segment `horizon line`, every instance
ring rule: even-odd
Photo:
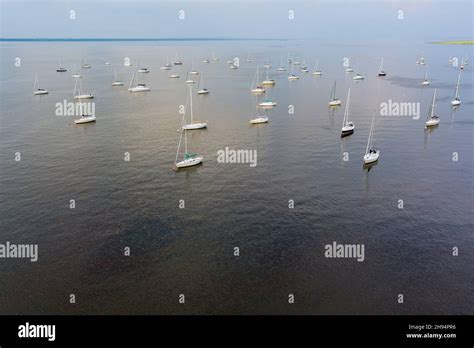
[[[249,40],[272,40],[276,41],[283,40],[287,40],[289,39],[277,38],[244,38],[222,37],[198,37],[176,38],[47,38],[49,37],[33,38],[24,37],[22,38],[0,38],[0,42],[29,41],[48,42],[77,41],[86,41],[90,42],[95,41],[157,41],[228,41],[235,40],[235,41],[242,40],[240,41]]]

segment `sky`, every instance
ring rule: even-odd
[[[316,39],[328,42],[353,42],[358,43],[378,41],[431,41],[465,39],[473,39],[472,17],[473,0],[405,0],[401,1],[353,0],[294,1],[268,0],[212,0],[164,1],[138,0],[134,1],[114,0],[79,1],[67,0],[40,0],[34,1],[12,0],[0,0],[1,16],[0,37],[6,38],[199,38],[229,37],[234,38]],[[184,19],[179,18],[180,10],[184,10]],[[71,19],[71,10],[75,16]],[[292,19],[290,11],[295,15]]]

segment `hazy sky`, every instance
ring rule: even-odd
[[[337,0],[315,1],[263,1],[259,0],[157,1],[145,0],[129,1],[117,0],[87,1],[59,1],[47,0],[41,1],[1,0],[1,37],[32,37],[151,38],[222,37],[245,38],[313,38],[328,42],[407,41],[424,41],[473,38],[472,18],[473,0],[397,1],[356,0],[348,1]],[[179,10],[185,10],[185,19],[179,19]],[[75,10],[75,19],[70,19],[70,10]],[[290,10],[294,10],[294,19],[289,19]]]

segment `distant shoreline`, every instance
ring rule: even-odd
[[[200,41],[239,41],[258,40],[275,41],[288,40],[286,39],[280,39],[258,38],[228,38],[222,37],[224,38],[0,38],[0,42],[108,42],[127,41],[131,42],[136,41]]]
[[[474,44],[474,40],[459,40],[455,41],[447,41],[431,42],[428,43],[432,44],[442,44],[459,45],[472,45]]]

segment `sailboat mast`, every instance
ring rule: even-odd
[[[371,124],[369,135],[368,141],[366,149],[366,155],[369,151],[369,149],[371,145],[373,129],[375,114],[375,112],[374,111],[372,119]]]
[[[379,71],[383,71],[383,64],[384,58],[382,57]]]
[[[459,98],[458,97],[459,86],[461,73],[461,69],[459,69],[459,72],[457,82],[455,93],[455,99]]]
[[[345,109],[344,117],[343,122],[343,126],[345,126],[347,124],[349,113],[350,94],[350,87],[348,91],[347,101]]]
[[[192,125],[194,123],[193,118],[193,110],[192,95],[192,88],[190,85],[189,89],[190,97],[190,101],[191,117],[191,121]]]
[[[36,73],[35,78],[34,87],[33,91],[36,91],[38,83],[38,76]]]
[[[133,88],[132,87],[134,81],[135,75],[135,70],[132,74],[132,78],[130,83],[129,88]]]
[[[433,97],[431,108],[430,118],[431,117],[435,116],[434,115],[435,103],[436,93],[437,89],[435,87]]]

